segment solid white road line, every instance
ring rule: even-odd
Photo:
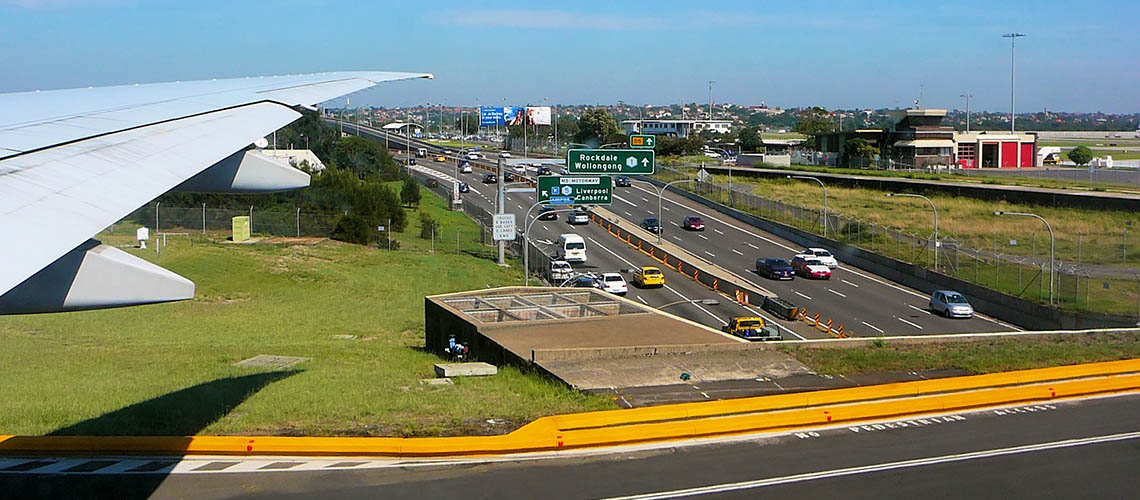
[[[844,283],[857,288],[859,287],[859,285],[844,279],[839,280],[842,281]]]
[[[591,242],[632,267],[638,267],[635,264],[609,249],[591,237],[587,237]],[[694,303],[693,305],[707,314],[723,325],[727,325],[728,323],[717,315],[711,312],[699,304]],[[692,300],[677,291],[668,285],[665,285],[664,288],[675,294],[683,300],[688,301]]]
[[[907,306],[908,307],[915,310],[923,313],[928,315],[932,314],[928,310],[917,307],[910,304],[906,304]]]
[[[862,324],[880,333],[884,333],[885,332],[881,329],[871,324],[864,321],[861,321]]]
[[[700,487],[618,497],[611,497],[611,500],[643,500],[666,499],[725,493],[766,487],[865,474],[992,458],[997,457],[1041,452],[1053,450],[1140,439],[1140,432],[1123,433],[1064,440],[954,454],[929,457],[813,472],[785,476]]]
[[[812,300],[813,299],[809,296],[802,293],[798,291],[793,290],[793,291],[795,294],[808,300]]]
[[[898,320],[914,327],[920,329],[924,329],[923,327],[900,317],[896,317]]]
[[[841,297],[845,298],[847,297],[846,295],[842,293],[829,288],[828,287],[827,291]]]
[[[735,249],[731,249],[731,251],[739,255],[743,256],[744,254],[741,252]]]
[[[648,303],[641,297],[639,296],[634,297],[641,302],[646,305],[648,305]]]

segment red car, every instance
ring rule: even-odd
[[[705,226],[703,222],[700,217],[694,216],[686,216],[682,222],[682,226],[685,230],[696,231],[705,231]]]
[[[796,274],[806,278],[817,279],[822,279],[829,280],[832,274],[830,268],[817,259],[811,258],[806,258],[802,255],[797,255],[792,260],[791,265]]]

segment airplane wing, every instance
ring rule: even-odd
[[[252,143],[302,116],[293,108],[310,106],[387,81],[433,77],[425,73],[361,72],[331,73],[152,84],[0,94],[0,278],[0,314],[90,309],[189,299],[193,297],[194,283],[169,271],[91,239],[95,234],[158,196],[181,185],[203,187],[212,192],[269,192],[308,186],[308,175],[248,149]]]

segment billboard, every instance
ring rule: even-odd
[[[500,126],[504,125],[515,126],[525,123],[533,125],[551,125],[551,108],[547,106],[533,106],[529,107],[480,107],[480,126]]]

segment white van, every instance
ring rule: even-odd
[[[416,157],[422,158],[426,157],[428,152],[426,148],[418,148],[416,151]]]
[[[578,262],[583,263],[587,261],[586,250],[584,239],[579,235],[571,233],[560,234],[557,244],[557,259],[569,262]]]

